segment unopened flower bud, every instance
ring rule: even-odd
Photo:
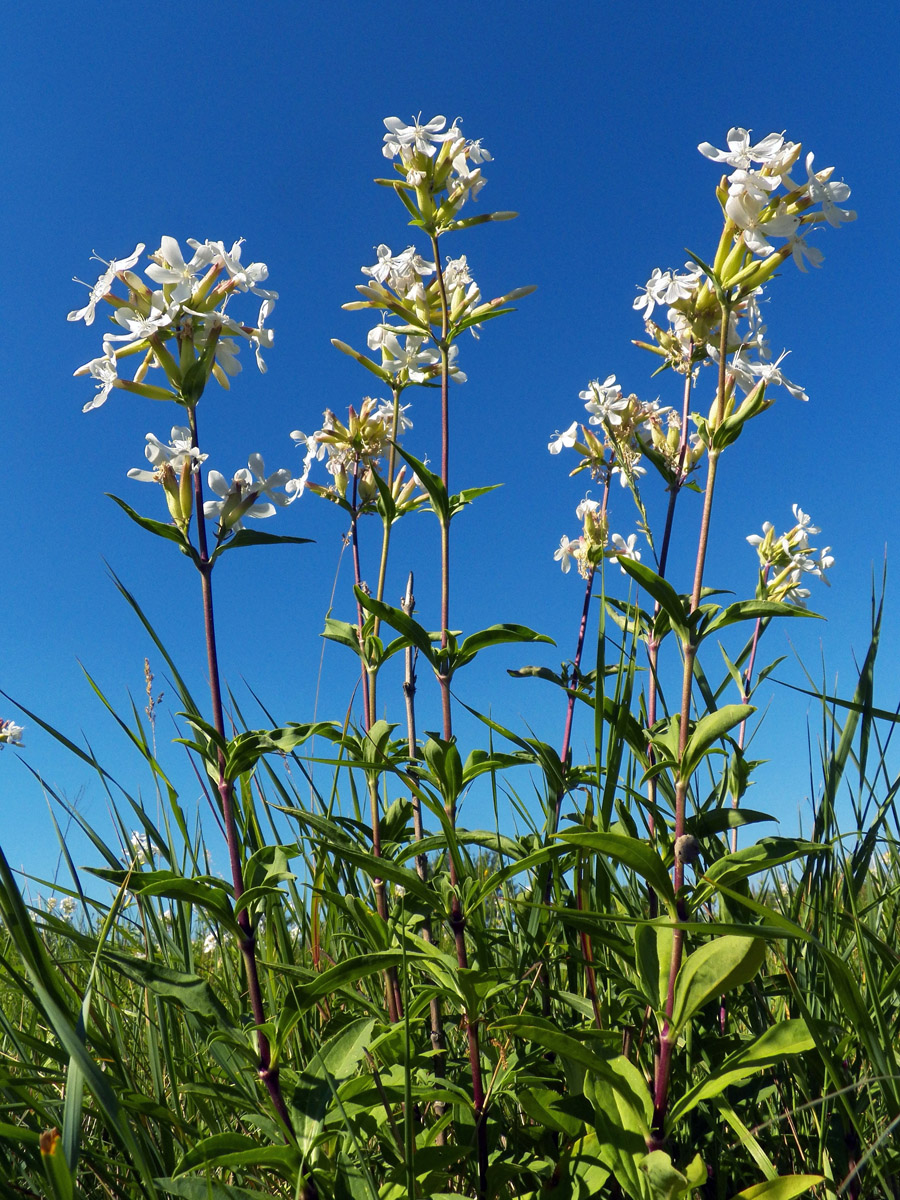
[[[378,494],[378,490],[373,471],[368,468],[358,479],[357,489],[359,499],[364,503],[368,503],[374,500]]]

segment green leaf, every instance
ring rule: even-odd
[[[698,948],[683,960],[676,979],[674,1005],[671,1021],[674,1035],[682,1030],[689,1019],[708,1001],[725,993],[740,984],[747,982],[757,974],[765,959],[766,944],[764,938],[748,938],[735,935],[726,935],[715,939]]]
[[[454,657],[454,666],[464,665],[472,660],[484,648],[497,645],[522,642],[542,642],[555,645],[553,639],[548,636],[539,634],[527,627],[516,624],[498,624],[472,634],[465,638]]]
[[[260,531],[249,529],[242,529],[233,534],[229,539],[218,546],[211,558],[211,562],[215,562],[221,554],[232,549],[263,545],[294,544],[312,544],[312,539],[281,535],[275,535]]]
[[[805,1193],[824,1181],[824,1177],[820,1175],[792,1175],[764,1181],[747,1188],[734,1195],[730,1200],[790,1200]]]
[[[800,840],[773,837],[761,839],[753,844],[717,860],[705,871],[694,894],[694,903],[698,908],[720,887],[731,887],[755,874],[809,855],[829,852],[828,845]]]
[[[440,638],[438,634],[432,635],[419,623],[402,611],[375,599],[358,587],[354,587],[354,593],[361,606],[397,631],[422,653],[430,663],[434,664],[436,652],[434,641]]]
[[[694,772],[702,759],[712,745],[719,740],[731,729],[738,725],[756,711],[754,706],[738,704],[724,706],[703,716],[696,724],[689,736],[679,766],[679,773],[682,781],[687,781]]]
[[[618,561],[620,567],[643,587],[658,604],[668,617],[670,625],[684,643],[690,640],[684,601],[667,581],[644,564],[631,559],[622,557]]]
[[[661,925],[642,923],[634,926],[635,959],[645,996],[654,1012],[662,1012],[665,1006],[670,972],[674,934],[671,924]]]
[[[317,1003],[322,997],[335,995],[339,990],[370,976],[407,963],[417,962],[422,958],[411,951],[390,950],[357,955],[322,972],[310,980],[308,969],[278,962],[267,962],[262,964],[273,971],[302,976],[306,982],[294,983],[291,994],[292,1002],[299,1013],[305,1011]]]
[[[455,515],[479,497],[495,490],[503,485],[497,484],[465,489],[449,497],[449,506],[451,517]]]
[[[811,617],[824,620],[820,615],[794,605],[773,601],[752,599],[734,603],[719,612],[707,626],[703,627],[698,637],[698,641],[734,623],[747,620],[765,619],[778,616],[787,617]]]
[[[640,1170],[646,1175],[651,1197],[655,1200],[676,1200],[677,1197],[691,1194],[698,1187],[707,1180],[707,1171],[700,1156],[696,1155],[685,1174],[675,1168],[669,1155],[661,1150],[655,1150],[648,1154],[640,1163]]]
[[[259,1190],[250,1190],[239,1186],[212,1181],[207,1174],[202,1176],[161,1177],[153,1181],[168,1194],[181,1200],[260,1200]]]
[[[771,814],[756,810],[728,806],[711,809],[688,818],[685,823],[685,831],[700,839],[734,828],[755,823],[778,822]]]
[[[635,871],[650,884],[661,898],[674,910],[675,896],[671,879],[660,855],[645,842],[623,834],[598,832],[586,830],[576,830],[557,835],[563,842],[581,849],[596,851]]]
[[[203,1018],[216,1021],[219,1025],[229,1028],[233,1027],[228,1011],[215,994],[207,981],[196,975],[178,971],[163,965],[145,960],[107,948],[102,956],[124,976],[131,979],[158,996],[175,1001],[187,1010]]]
[[[671,1127],[701,1102],[719,1094],[731,1085],[780,1062],[785,1056],[804,1052],[814,1048],[815,1041],[804,1021],[799,1018],[776,1023],[755,1040],[732,1054],[710,1075],[692,1088],[674,1104],[667,1119],[667,1128]]]
[[[113,494],[106,493],[132,520],[142,528],[166,540],[174,542],[184,554],[199,564],[199,559],[193,547],[187,538],[174,524],[162,522],[141,516],[125,502]]]
[[[265,1145],[257,1138],[234,1132],[223,1132],[200,1140],[187,1151],[177,1165],[174,1175],[178,1176],[198,1167],[236,1169],[243,1167],[269,1167],[282,1170],[289,1178],[293,1178],[301,1164],[300,1155],[294,1147],[286,1145],[282,1146]]]
[[[451,516],[450,503],[446,487],[440,477],[432,472],[420,461],[409,454],[398,444],[394,443],[398,454],[403,458],[412,469],[430,498],[432,508],[442,525],[447,524]]]

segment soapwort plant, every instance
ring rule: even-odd
[[[113,848],[74,811],[105,863],[93,873],[113,888],[109,902],[97,900],[60,840],[71,878],[62,905],[28,904],[0,854],[0,985],[12,999],[3,1016],[0,1085],[13,1116],[0,1133],[13,1196],[280,1197],[393,1200],[433,1197],[785,1198],[804,1194],[895,1197],[900,1164],[890,1136],[900,1120],[895,951],[896,781],[866,759],[887,715],[871,702],[880,608],[853,701],[823,695],[823,794],[809,838],[767,837],[737,848],[737,830],[769,818],[744,803],[756,769],[746,737],[756,691],[772,668],[757,661],[772,622],[807,617],[813,579],[825,582],[834,557],[799,504],[785,533],[767,521],[747,539],[759,559],[755,596],[725,603],[706,575],[710,538],[728,536],[715,504],[717,477],[779,412],[775,398],[808,399],[771,349],[762,307],[780,269],[820,267],[817,233],[850,220],[849,189],[779,133],[756,141],[741,127],[699,152],[724,172],[715,189],[722,221],[717,243],[676,270],[655,269],[633,303],[667,403],[601,374],[580,392],[583,411],[547,448],[585,486],[552,558],[581,585],[572,661],[510,672],[561,691],[558,745],[466,706],[466,669],[486,650],[506,644],[541,653],[549,639],[515,622],[454,629],[455,525],[493,489],[458,477],[455,390],[466,386],[466,346],[532,288],[484,298],[464,232],[515,215],[483,209],[491,153],[444,117],[385,120],[382,150],[407,233],[378,244],[347,307],[372,318],[364,348],[333,342],[364,369],[367,391],[294,429],[295,468],[270,472],[257,452],[230,477],[213,468],[197,424],[213,385],[229,387],[249,351],[264,371],[275,301],[264,264],[243,261],[242,243],[163,240],[140,270],[144,246],[108,264],[71,321],[110,316],[99,355],[77,371],[95,384],[86,411],[123,398],[176,404],[168,441],[151,432],[133,482],[159,485],[152,516],[115,499],[140,529],[174,544],[199,573],[210,688],[208,720],[153,631],[190,733],[180,740],[213,802],[213,828],[189,823],[157,750],[153,677],[147,666],[147,721],[119,722],[145,758],[168,817],[159,823],[89,755],[58,734],[123,802]],[[305,541],[258,526],[292,514],[299,498],[307,521],[320,499],[341,510],[352,562],[353,592],[336,596],[322,633],[352,655],[359,688],[324,719],[253,729],[219,678],[212,570],[230,550]],[[834,813],[852,761],[858,840],[846,851]],[[460,803],[478,788],[496,810],[494,829],[464,828]],[[413,577],[430,556],[441,584],[434,613],[417,609]],[[437,465],[418,449],[419,412],[433,403],[441,414]],[[213,875],[218,829],[228,851],[230,886]],[[421,708],[433,699],[441,729],[422,732]],[[22,727],[4,720],[0,742],[20,743]],[[414,522],[416,559],[395,529]],[[673,551],[696,533],[691,561]]]

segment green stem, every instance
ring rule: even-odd
[[[684,951],[684,928],[674,928],[672,952],[663,1025],[654,1081],[651,1149],[661,1148],[665,1138],[665,1123],[674,1041],[671,1028],[671,1018],[674,1010],[675,986]],[[710,448],[708,454],[709,463],[690,606],[692,614],[700,604],[719,451]],[[697,649],[691,632],[683,650],[683,668],[678,759],[683,760],[689,734],[693,675]],[[726,390],[726,364],[730,310],[727,303],[721,305],[721,320],[718,381],[715,412],[712,429],[717,429],[723,420]],[[675,789],[675,821],[674,838],[676,845],[685,832],[686,800],[690,779],[678,777]],[[679,923],[686,921],[688,914],[682,891],[684,883],[684,862],[676,850],[673,883],[677,901],[677,917]]]

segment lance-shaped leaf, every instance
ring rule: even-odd
[[[682,781],[687,781],[711,746],[718,741],[731,729],[738,725],[756,711],[755,706],[745,705],[728,705],[707,714],[698,721],[688,738],[679,766],[679,774]]]
[[[312,544],[312,539],[290,536],[270,534],[262,531],[247,529],[242,529],[233,534],[228,540],[219,545],[211,557],[213,563],[227,550],[252,546],[288,544]]]
[[[778,616],[787,617],[812,617],[818,619],[823,619],[820,615],[794,605],[773,601],[752,599],[733,603],[722,610],[705,626],[701,627],[698,636],[698,641],[734,623],[746,620],[766,619]]]
[[[312,1007],[324,996],[330,997],[360,980],[392,968],[423,961],[426,957],[411,950],[388,950],[356,955],[309,978],[309,970],[289,964],[277,962],[267,962],[263,964],[269,970],[302,977],[306,982],[292,982],[291,1003],[299,1014]]]
[[[659,605],[661,610],[667,614],[670,626],[678,635],[684,644],[689,641],[689,631],[684,601],[669,583],[645,564],[623,556],[618,559],[620,567],[640,584]]]
[[[694,896],[694,903],[697,908],[707,901],[720,886],[728,888],[762,871],[766,871],[805,856],[830,851],[830,846],[801,840],[774,837],[761,839],[755,843],[719,859],[704,872]]]
[[[451,516],[454,516],[477,498],[499,488],[501,484],[465,489],[449,497],[449,509]]]
[[[824,1177],[820,1175],[791,1175],[763,1181],[741,1191],[733,1196],[730,1200],[793,1200],[824,1181]]]
[[[752,979],[758,972],[765,958],[766,944],[764,938],[748,938],[735,935],[726,935],[715,939],[698,948],[683,960],[676,979],[674,1006],[671,1020],[672,1038],[682,1030],[689,1019],[709,1000],[724,994],[733,988]]]
[[[359,587],[354,587],[354,593],[361,606],[394,629],[411,644],[417,648],[433,666],[436,660],[434,641],[439,640],[440,634],[431,634],[420,624],[400,609],[386,604],[369,595]]]
[[[731,1085],[780,1062],[784,1056],[801,1053],[814,1048],[815,1041],[803,1020],[793,1019],[779,1022],[768,1029],[758,1038],[727,1057],[720,1067],[690,1090],[674,1104],[667,1119],[667,1127],[670,1128],[701,1102],[719,1094]]]
[[[482,649],[492,646],[520,642],[542,642],[555,645],[553,639],[548,636],[539,634],[527,627],[516,624],[497,624],[466,637],[453,657],[453,669],[468,664]]]
[[[183,553],[192,559],[196,563],[200,563],[196,552],[188,539],[174,524],[162,522],[141,516],[125,502],[113,494],[105,493],[108,497],[115,501],[126,514],[140,527],[164,539],[175,543]]]
[[[615,862],[635,871],[650,884],[657,893],[674,911],[675,895],[672,883],[661,856],[645,842],[623,834],[585,830],[576,830],[557,835],[563,842],[579,849],[594,851],[612,858]]]
[[[431,471],[420,461],[408,453],[399,444],[394,443],[397,452],[407,463],[411,468],[429,497],[432,507],[440,522],[444,524],[450,520],[451,512],[450,503],[446,487],[440,477]]]
[[[176,1002],[184,1008],[202,1018],[215,1021],[222,1028],[233,1030],[234,1024],[228,1012],[207,981],[194,974],[178,971],[163,965],[110,949],[105,949],[102,956],[121,973],[162,998]]]

